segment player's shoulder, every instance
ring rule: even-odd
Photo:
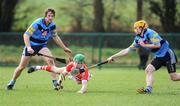
[[[146,32],[149,33],[158,33],[154,30],[149,28],[148,27]]]
[[[66,71],[70,72],[72,68],[73,66],[74,68],[74,64],[75,63],[72,62],[68,63],[66,67]]]
[[[160,35],[154,30],[149,28],[148,28],[146,32],[149,37],[158,36]]]

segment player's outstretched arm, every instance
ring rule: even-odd
[[[128,48],[124,49],[117,53],[111,56],[107,59],[108,61],[109,62],[110,62],[116,59],[116,58],[124,56],[128,54],[130,50],[131,49]]]
[[[87,82],[89,81],[85,80],[82,80],[82,85],[81,89],[76,93],[85,93],[87,90],[87,84],[88,86]]]

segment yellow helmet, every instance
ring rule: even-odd
[[[147,22],[143,20],[140,20],[134,23],[134,29],[138,27],[143,28],[148,28],[148,26]]]

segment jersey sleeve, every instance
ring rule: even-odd
[[[151,33],[149,37],[152,43],[156,45],[160,44],[161,39],[163,39],[157,34],[159,33],[154,32],[152,33]]]
[[[35,22],[33,22],[28,28],[25,33],[26,34],[29,36],[31,36],[38,27],[37,23]]]
[[[132,44],[128,47],[130,51],[131,50],[135,50],[140,47],[138,43],[138,40],[134,40]]]
[[[74,66],[72,62],[70,63],[66,66],[66,71],[69,72],[70,72],[73,66]]]

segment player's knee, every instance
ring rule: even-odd
[[[145,70],[146,73],[149,73],[151,71],[149,67],[146,67]]]
[[[154,68],[151,64],[149,65],[145,68],[145,72],[148,74],[153,73],[154,69]]]
[[[177,74],[176,73],[172,73],[171,75],[170,73],[170,77],[172,81],[176,81],[180,79],[177,78]]]
[[[172,82],[173,81],[177,81],[177,78],[175,77],[171,77]]]

